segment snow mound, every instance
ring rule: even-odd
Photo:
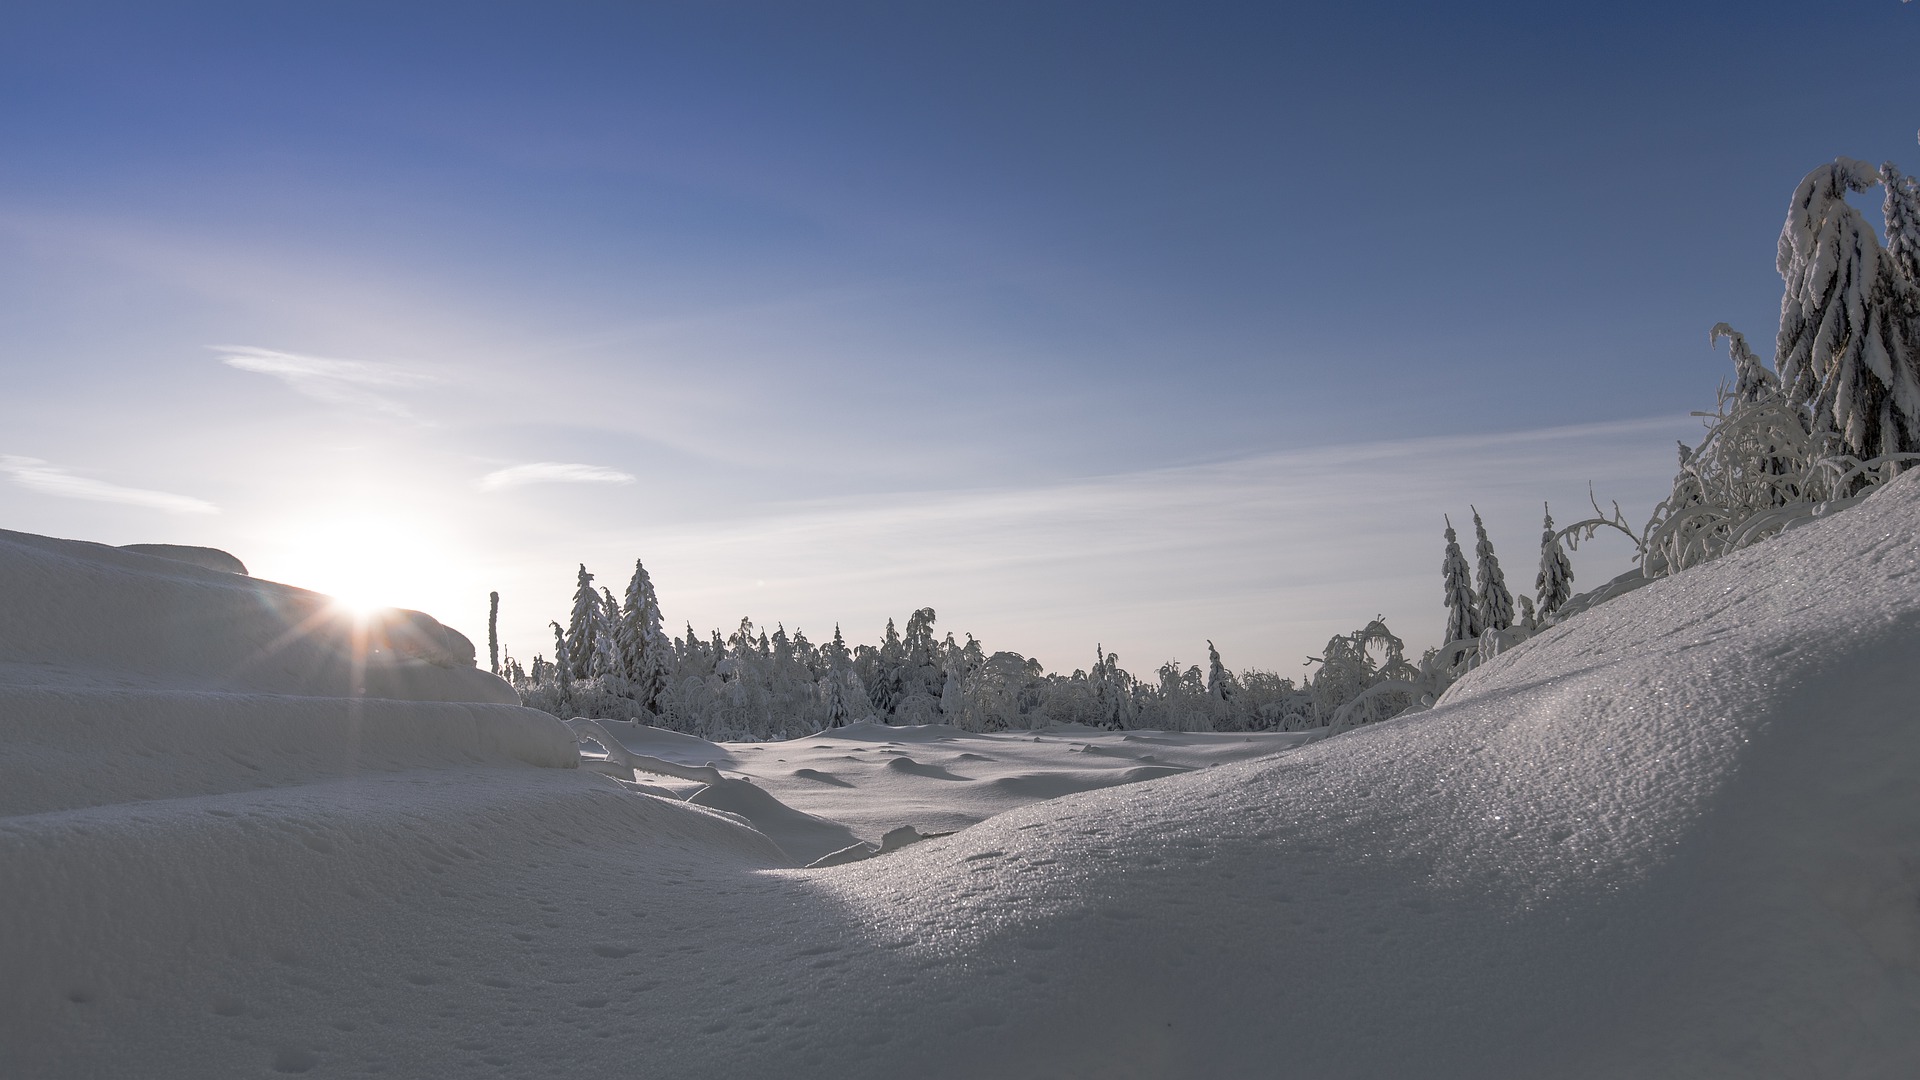
[[[336,607],[328,597],[302,589],[107,546],[0,530],[0,594],[8,598],[0,617],[0,656],[6,663],[42,666],[35,678],[76,671],[80,681],[300,695],[518,704],[518,698],[504,682],[475,668],[472,642],[421,612],[389,611],[364,621]]]
[[[127,551],[185,562],[205,568],[244,576],[249,573],[243,562],[226,551],[208,547],[153,543],[121,545],[119,550]]]
[[[797,811],[753,784],[740,779],[722,779],[693,793],[687,800],[691,804],[727,811],[746,819],[759,831],[772,840],[794,862],[804,864],[857,843],[856,837],[846,826]]]
[[[1845,514],[1619,597],[1478,668],[1429,712],[1305,747],[1285,756],[1015,809],[949,840],[803,879],[853,909],[874,943],[909,941],[894,953],[966,969],[916,992],[987,1004],[975,1017],[992,1039],[935,1033],[919,1048],[951,1075],[1152,1075],[1694,1077],[1906,1076],[1920,1054],[1920,809],[1912,784],[1920,759],[1920,477],[1906,477]]]
[[[566,769],[578,763],[571,739],[551,718],[519,707],[510,687],[472,666],[471,645],[459,665],[461,635],[418,612],[391,612],[364,622],[335,611],[329,598],[289,586],[123,549],[0,531],[0,735],[0,814],[15,815],[137,801],[245,791],[327,778],[428,767],[523,764]]]

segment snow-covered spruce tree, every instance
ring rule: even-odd
[[[938,647],[934,632],[936,617],[934,609],[927,607],[915,610],[909,617],[901,645],[904,656],[896,670],[895,699],[893,705],[894,722],[909,724],[933,723],[939,721],[939,701],[942,695],[944,675],[937,661]]]
[[[827,726],[832,727],[842,726],[851,719],[851,710],[848,677],[851,673],[851,655],[844,641],[840,626],[836,622],[833,640],[822,649],[828,671],[823,681]]]
[[[589,676],[588,668],[594,652],[594,638],[602,611],[602,600],[592,584],[594,576],[581,564],[578,570],[577,581],[569,623],[566,629],[567,654],[571,677],[583,679]],[[561,662],[556,655],[556,664]]]
[[[1447,645],[1477,639],[1482,630],[1479,602],[1473,587],[1472,571],[1465,559],[1449,518],[1443,515],[1445,526],[1444,536],[1446,543],[1443,565],[1444,606],[1448,609],[1448,619],[1443,642]]]
[[[622,617],[615,635],[622,672],[630,684],[634,698],[647,711],[657,716],[663,711],[661,698],[665,691],[672,664],[672,647],[662,628],[662,618],[656,593],[641,560],[636,559],[634,572],[628,583]],[[689,624],[687,641],[698,644]]]
[[[1320,725],[1342,728],[1392,717],[1415,703],[1421,692],[1419,673],[1404,656],[1404,642],[1391,632],[1382,618],[1377,617],[1360,630],[1330,639],[1322,657],[1308,659],[1321,665],[1308,682],[1314,715]]]
[[[1549,507],[1543,505],[1544,515],[1540,563],[1536,579],[1536,598],[1538,618],[1545,621],[1572,595],[1573,571],[1554,526]]]
[[[1846,452],[1862,459],[1920,450],[1920,309],[1920,282],[1910,273],[1912,189],[1897,172],[1886,187],[1890,214],[1899,224],[1900,255],[1890,255],[1863,216],[1845,200],[1848,192],[1865,192],[1883,181],[1880,172],[1861,160],[1840,158],[1807,174],[1795,191],[1778,243],[1777,267],[1785,283],[1775,362],[1790,405],[1810,411],[1813,431],[1834,430]]]
[[[621,679],[619,671],[620,667],[613,636],[618,620],[618,604],[609,591],[602,589],[600,605],[597,612],[592,639],[593,652],[588,664],[588,671],[590,676],[601,681],[603,688],[610,682]]]
[[[881,644],[876,648],[863,646],[860,651],[868,661],[869,672],[862,673],[867,685],[871,702],[881,722],[891,722],[897,701],[902,677],[900,669],[904,664],[904,651],[893,619],[889,618]]]
[[[1514,603],[1481,518],[1476,508],[1473,512],[1476,537],[1478,610],[1483,631],[1502,631],[1512,626],[1514,614]]]
[[[1753,352],[1744,335],[1723,321],[1710,330],[1710,342],[1717,344],[1723,338],[1728,339],[1730,356],[1735,367],[1735,377],[1731,392],[1733,402],[1742,405],[1753,405],[1782,399],[1780,380]]]
[[[792,659],[806,680],[814,680],[824,674],[824,667],[821,662],[818,648],[811,643],[803,629],[797,627],[791,639]]]
[[[1209,664],[1206,684],[1208,696],[1216,701],[1224,702],[1232,699],[1231,675],[1224,666],[1220,655],[1213,642],[1209,638],[1208,643]]]
[[[1920,180],[1904,175],[1891,162],[1882,164],[1880,172],[1886,195],[1882,206],[1887,234],[1886,252],[1894,262],[1897,270],[1908,282],[1920,282]]]
[[[946,637],[940,662],[946,678],[941,701],[943,721],[970,731],[994,730],[1007,726],[1005,717],[996,715],[993,710],[1002,697],[993,674],[986,671],[988,659],[978,640],[969,633],[964,645],[956,644],[950,632]]]
[[[1239,715],[1237,696],[1237,687],[1231,671],[1226,669],[1213,642],[1208,640],[1209,664],[1206,679],[1206,690],[1210,703],[1214,729],[1224,731],[1242,730],[1244,726]]]
[[[1104,645],[1096,644],[1096,660],[1091,679],[1092,688],[1095,698],[1095,712],[1101,726],[1114,730],[1122,730],[1130,726],[1134,716],[1134,689],[1132,677],[1118,663],[1117,654],[1104,651]]]
[[[966,678],[962,671],[950,668],[945,670],[941,693],[938,703],[939,721],[944,724],[951,724],[963,728],[967,727]]]
[[[549,670],[552,671],[555,703],[564,709],[571,704],[571,683],[574,677],[574,664],[563,628],[556,622],[550,622],[555,637],[555,659]]]
[[[772,712],[782,732],[790,736],[809,734],[819,726],[816,710],[817,691],[812,674],[800,661],[794,646],[794,639],[787,634],[782,623],[777,623],[775,630],[767,639],[771,647],[767,666]]]
[[[1096,656],[1095,663],[1089,672],[1089,686],[1095,698],[1095,714],[1105,714],[1109,693],[1107,685],[1108,674],[1103,643],[1096,643]]]
[[[743,617],[735,631],[727,640],[727,654],[718,667],[730,676],[725,685],[726,710],[723,728],[730,738],[759,739],[771,727],[770,690],[766,659],[763,655],[758,635],[750,618]]]

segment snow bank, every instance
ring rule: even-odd
[[[433,766],[507,764],[571,767],[578,762],[570,737],[551,719],[520,708],[505,683],[459,660],[461,636],[420,613],[394,612],[363,622],[339,612],[320,594],[161,557],[92,544],[0,531],[0,756],[0,815],[248,790],[323,778]]]
[[[1920,1054],[1920,715],[1920,477],[1906,477],[1845,513],[1612,600],[1489,662],[1428,712],[1255,760],[1193,768],[1184,746],[1065,733],[1038,745],[1060,768],[1131,770],[1155,764],[1074,747],[1136,748],[1190,772],[1018,806],[963,831],[850,865],[796,871],[768,840],[719,812],[630,792],[594,773],[491,761],[0,817],[0,1040],[23,1075],[646,1075],[679,1076],[1905,1077]],[[876,797],[896,824],[935,811],[926,792],[989,790],[995,768],[1041,775],[1050,769],[931,733],[879,731],[723,750],[727,773],[785,778],[776,801],[833,821],[797,795]],[[670,759],[705,749],[635,731],[633,751]],[[884,766],[906,756],[964,780]],[[759,813],[736,787],[714,798]],[[123,677],[104,664],[75,686]]]
[[[78,670],[82,682],[180,687],[199,686],[274,694],[519,704],[506,683],[475,668],[471,641],[420,612],[390,611],[364,622],[335,607],[329,597],[297,588],[122,549],[0,530],[0,593],[8,599],[0,621],[0,657],[9,663],[41,665],[36,678]]]

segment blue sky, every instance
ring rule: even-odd
[[[0,15],[0,428],[0,526],[118,543],[159,540],[225,546],[269,577],[422,607],[479,636],[487,589],[500,589],[508,646],[531,655],[583,560],[617,591],[637,555],[654,571],[669,619],[729,627],[741,616],[871,640],[887,617],[930,604],[948,628],[1070,668],[1100,640],[1138,672],[1219,641],[1229,665],[1280,668],[1377,613],[1421,645],[1439,632],[1439,515],[1481,506],[1515,585],[1531,584],[1541,498],[1571,518],[1592,484],[1639,518],[1666,487],[1673,448],[1726,369],[1705,330],[1725,318],[1766,347],[1778,312],[1773,242],[1797,178],[1838,154],[1920,165],[1920,7],[1889,1],[1846,4],[311,4],[15,4]],[[1626,568],[1619,551],[1575,556],[1585,585]]]

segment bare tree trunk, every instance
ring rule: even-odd
[[[499,606],[499,593],[494,591],[490,593],[490,608],[488,626],[488,641],[491,672],[498,677],[501,673],[497,625]]]

